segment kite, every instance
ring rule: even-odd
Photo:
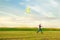
[[[28,7],[27,6],[26,13],[30,14],[30,7]]]

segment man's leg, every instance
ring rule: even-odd
[[[41,27],[40,29],[41,33],[43,33]]]
[[[41,33],[43,33],[41,28],[39,30],[38,28],[37,34],[40,30]]]
[[[39,29],[38,29],[37,33],[41,30]]]

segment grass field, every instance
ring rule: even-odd
[[[0,40],[60,40],[60,29],[56,29],[50,28],[51,29],[43,28],[42,27],[43,33],[42,35],[40,32],[38,33],[35,32],[37,32],[37,28],[0,28]]]
[[[36,31],[0,31],[0,40],[60,40],[60,32],[58,31],[44,31],[44,33],[43,34],[39,33],[37,35]]]
[[[37,28],[0,28],[0,31],[37,31],[39,29]],[[54,28],[42,28],[43,31],[60,31],[60,29]]]
[[[14,31],[10,30],[12,31],[0,31],[0,40],[60,40],[60,31],[43,31],[43,34],[39,33],[41,32],[37,33],[36,34],[36,30],[31,31],[33,30],[29,31],[24,30],[26,31]],[[22,30],[22,29],[21,28],[21,30]]]

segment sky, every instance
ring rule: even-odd
[[[40,25],[41,23],[42,27],[47,28],[45,27],[50,28],[60,28],[60,0],[0,0],[0,27],[5,27],[3,26],[8,27],[38,27],[39,23]],[[30,9],[30,14],[27,14],[26,12],[26,8],[29,7]]]

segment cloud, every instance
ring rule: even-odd
[[[30,6],[31,10],[33,10],[37,12],[42,15],[44,15],[41,17],[55,17],[52,12],[47,12],[41,7],[37,5],[33,6]]]
[[[2,13],[6,15],[8,15],[14,17],[19,17],[15,15],[14,15],[11,13],[6,12],[2,11],[0,11],[0,13]]]
[[[51,0],[50,2],[53,7],[57,7],[58,6],[58,2],[54,1],[56,0]]]
[[[47,21],[49,20],[43,20],[45,19],[41,20],[40,19],[38,20],[37,21],[35,17],[35,19],[32,17],[24,16],[16,17],[16,20],[14,19],[10,16],[8,17],[0,17],[0,23],[1,25],[0,26],[2,26],[2,24],[7,26],[8,27],[15,27],[13,26],[17,27],[15,26],[22,27],[24,25],[25,26],[34,27],[38,27],[39,24],[43,24],[41,25],[46,28],[46,27],[50,28],[54,27],[55,29],[56,25],[58,29],[60,25],[59,26],[60,22],[60,20],[59,22],[60,18],[59,20],[57,19],[58,20],[53,19],[55,20],[51,20]],[[50,19],[50,18],[49,17],[49,19]],[[52,23],[54,24],[51,24]]]
[[[21,5],[22,5],[26,4],[23,2],[18,3]]]
[[[0,24],[3,24],[9,27],[11,26],[12,24],[12,26],[16,26],[21,25],[19,26],[24,25],[26,25],[24,26],[29,25],[31,27],[35,27],[38,23],[38,22],[33,20],[33,18],[29,17],[16,17],[16,21],[15,19],[14,21],[12,17],[0,17],[0,22],[1,20]],[[10,26],[9,26],[9,25],[10,25]]]
[[[8,16],[9,15],[13,16],[14,14],[15,16],[22,16],[24,14],[22,10],[14,7],[4,6],[4,7],[3,6],[0,8],[0,12],[2,12],[4,14]],[[4,13],[4,12],[6,12]],[[6,13],[6,14],[5,14]]]

